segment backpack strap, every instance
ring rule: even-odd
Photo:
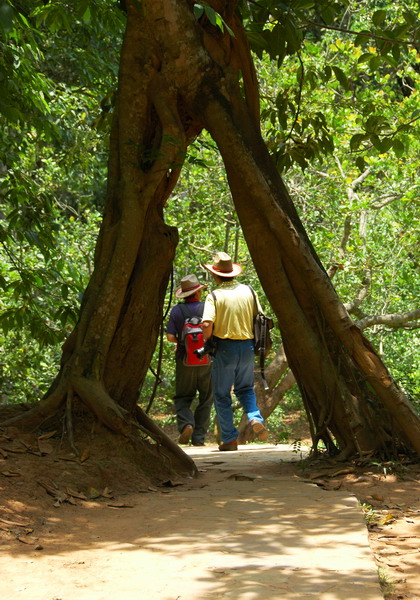
[[[264,322],[263,326],[261,330],[261,337],[259,353],[259,359],[260,371],[263,384],[265,391],[269,390],[269,387],[265,378],[265,358],[266,336],[266,328],[267,324],[266,322],[266,318],[262,315]],[[255,292],[251,286],[248,283],[247,286],[250,289],[254,299],[256,315],[260,314],[259,313],[257,300]]]
[[[192,313],[187,303],[179,303],[178,305],[185,320],[188,318],[197,316],[201,318],[203,314],[204,308],[204,303],[200,303],[200,305],[198,308],[197,314],[192,314]]]
[[[190,317],[192,316],[191,312],[189,308],[186,304],[187,303],[179,303],[178,305],[181,311],[182,315],[184,319],[185,320]]]

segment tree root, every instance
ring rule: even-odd
[[[34,431],[45,421],[63,411],[68,442],[75,455],[80,456],[74,440],[73,418],[72,413],[75,394],[80,400],[102,424],[115,433],[123,436],[131,441],[135,446],[138,442],[138,434],[140,430],[156,442],[159,447],[165,448],[168,452],[165,456],[169,461],[174,457],[184,472],[191,476],[196,476],[198,472],[195,463],[181,448],[164,433],[140,407],[136,407],[135,419],[130,419],[128,412],[116,403],[108,394],[102,382],[88,379],[83,377],[73,377],[66,382],[66,390],[63,382],[48,396],[42,399],[38,405],[22,414],[3,421],[2,426],[7,427],[12,425],[24,430]]]

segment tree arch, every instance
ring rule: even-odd
[[[179,459],[178,469],[194,469],[190,460],[151,421],[137,405],[139,391],[156,344],[164,298],[178,237],[175,229],[167,226],[163,219],[164,208],[180,174],[187,147],[204,128],[210,132],[223,157],[235,206],[255,266],[272,309],[278,318],[287,358],[302,393],[315,447],[321,439],[329,452],[345,457],[358,453],[383,454],[395,440],[402,451],[420,450],[420,422],[406,397],[394,382],[373,347],[354,324],[339,299],[306,234],[288,192],[271,159],[260,132],[257,80],[236,0],[212,0],[197,20],[193,0],[126,0],[127,24],[121,55],[118,96],[114,114],[110,146],[107,203],[95,255],[95,269],[84,297],[78,324],[64,346],[59,375],[39,405],[21,419],[21,424],[33,424],[79,400],[110,430],[134,440],[139,427]]]

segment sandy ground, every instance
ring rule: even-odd
[[[412,466],[399,475],[384,473],[384,468],[375,470],[359,469],[353,466],[313,462],[305,472],[299,465],[299,456],[286,447],[261,444],[245,446],[237,453],[219,453],[216,447],[188,448],[200,469],[198,479],[172,480],[132,492],[115,494],[110,487],[99,489],[75,483],[75,464],[61,462],[58,472],[51,456],[40,458],[29,454],[9,453],[0,463],[0,599],[5,600],[93,600],[157,598],[161,600],[234,599],[240,600],[314,598],[325,600],[352,599],[376,600],[384,596],[389,599],[420,598],[420,497],[419,468]],[[381,569],[382,593],[379,586],[376,565]]]

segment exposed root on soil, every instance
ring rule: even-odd
[[[130,458],[142,469],[141,461],[148,457],[146,462],[154,464],[151,472],[162,470],[168,473],[192,476],[197,476],[197,469],[192,459],[138,407],[134,408],[136,413],[132,416],[109,396],[102,383],[80,377],[72,377],[64,395],[62,386],[57,387],[52,394],[43,399],[35,406],[27,410],[21,406],[16,407],[15,414],[0,423],[1,427],[12,427],[22,432],[42,432],[53,423],[61,422],[63,431],[61,445],[66,444],[75,458],[80,460],[82,452],[78,449],[92,443],[92,430],[88,431],[85,424],[93,421],[97,430],[97,425],[103,426],[121,440],[120,446],[131,447],[134,453]],[[113,450],[104,445],[103,450],[104,456]],[[145,472],[149,470],[149,465],[144,465]],[[150,443],[147,438],[151,438],[155,444]],[[79,430],[76,432],[75,420]],[[135,457],[136,452],[140,460]]]

